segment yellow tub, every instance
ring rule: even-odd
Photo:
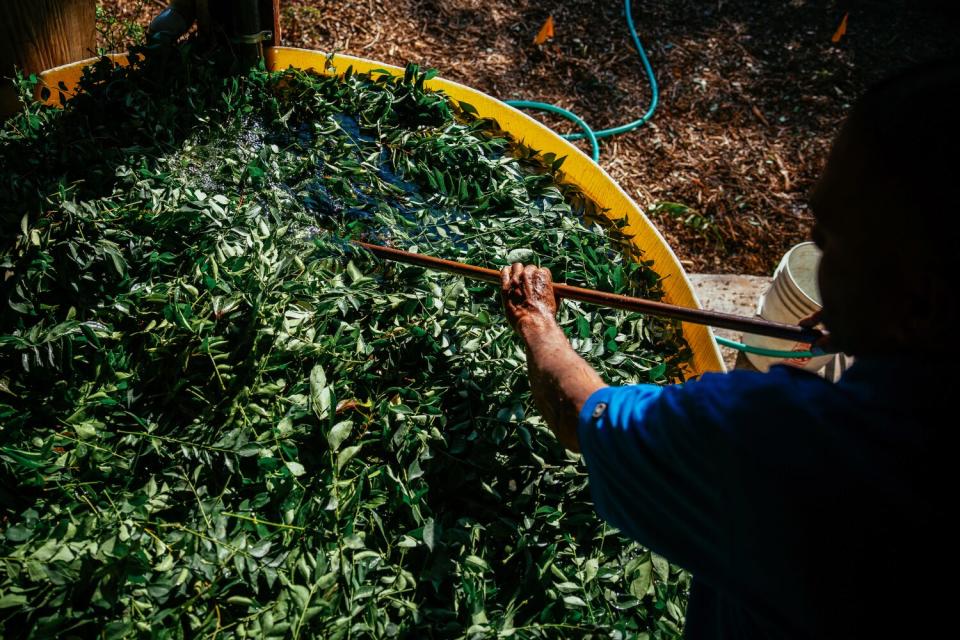
[[[562,169],[562,180],[577,186],[601,208],[609,210],[612,218],[626,216],[627,224],[624,231],[633,237],[632,243],[643,252],[644,258],[653,260],[655,269],[664,279],[665,302],[677,305],[699,308],[700,304],[677,258],[662,236],[637,205],[608,174],[575,146],[526,114],[488,95],[455,82],[434,78],[426,83],[429,88],[443,91],[454,100],[468,102],[476,108],[480,116],[496,120],[501,128],[517,140],[538,151],[567,157]],[[380,69],[402,75],[402,68],[351,56],[338,54],[333,57],[331,66],[326,65],[328,53],[285,47],[267,48],[267,67],[273,70],[293,67],[326,75],[342,74],[350,65],[359,73]],[[711,371],[724,371],[724,365],[711,330],[707,327],[684,322],[684,334],[693,352],[693,375]],[[41,80],[52,90],[48,103],[58,104],[57,87],[62,81],[71,91],[80,79],[83,68],[97,60],[93,58],[51,69],[41,74]],[[114,59],[123,60],[125,56],[115,54]]]

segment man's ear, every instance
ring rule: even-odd
[[[899,312],[894,312],[891,317],[896,319],[895,334],[899,345],[908,349],[927,351],[949,348],[950,336],[957,323],[958,307],[956,292],[947,283],[945,278],[937,276],[925,276],[918,272],[909,287],[905,287],[899,302],[895,299],[891,300],[891,310],[899,308]]]

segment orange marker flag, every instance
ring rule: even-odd
[[[549,16],[534,39],[534,43],[538,45],[542,45],[548,40],[554,37],[554,24],[552,16]]]
[[[848,22],[849,12],[846,12],[839,26],[836,31],[832,36],[831,40],[834,44],[839,43],[843,36],[846,34]]]

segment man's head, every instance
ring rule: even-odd
[[[824,173],[810,200],[816,221],[812,236],[824,252],[819,277],[824,306],[823,319],[838,348],[853,354],[955,350],[948,337],[958,318],[953,266],[960,255],[958,190],[960,175],[960,60],[951,60],[909,70],[870,89],[856,105],[835,142]]]

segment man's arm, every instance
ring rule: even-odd
[[[610,388],[572,348],[555,319],[557,305],[549,270],[515,264],[502,270],[502,295],[507,318],[526,344],[530,382],[537,407],[561,443],[573,451],[582,452],[588,470],[591,493],[598,513],[621,531],[717,585],[730,583],[731,542],[729,518],[732,514],[729,485],[737,475],[732,473],[729,431],[717,421],[718,416],[695,411],[696,388],[685,386],[659,387],[650,383]]]
[[[573,451],[582,452],[589,474],[591,491],[597,512],[614,526],[663,555],[704,576],[719,577],[725,572],[718,566],[726,559],[721,551],[728,529],[722,495],[728,451],[719,425],[692,413],[692,389],[666,388],[644,384],[610,388],[572,348],[555,319],[557,304],[549,270],[515,264],[502,270],[502,296],[508,320],[526,344],[532,394],[540,412],[561,443]]]
[[[529,374],[535,403],[561,443],[582,453],[589,475],[590,491],[598,514],[625,534],[698,575],[698,579],[776,617],[795,602],[795,582],[785,578],[798,570],[780,544],[787,535],[802,537],[803,523],[797,524],[794,504],[800,484],[817,474],[809,444],[803,445],[812,427],[810,408],[820,379],[797,372],[709,374],[696,381],[662,387],[651,384],[608,386],[572,348],[555,320],[556,302],[549,271],[516,263],[502,271],[503,301],[508,319],[527,345]],[[774,415],[779,421],[774,430],[769,427]]]
[[[574,452],[579,452],[578,425],[579,414],[584,404],[593,393],[606,385],[594,369],[575,352],[555,319],[557,304],[550,271],[533,266],[517,263],[502,269],[502,297],[508,321],[525,343],[527,352],[529,376],[534,401],[551,429],[563,445]]]

